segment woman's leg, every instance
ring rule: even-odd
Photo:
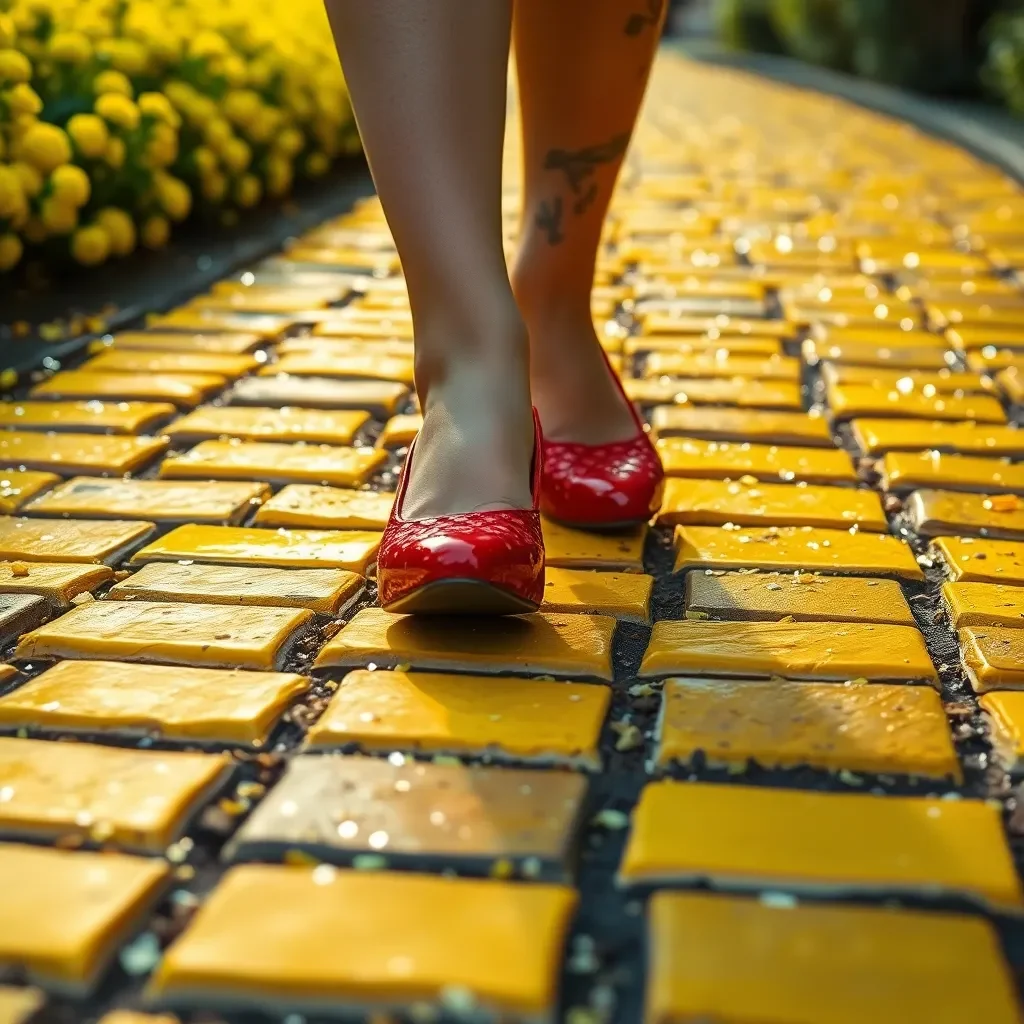
[[[511,0],[325,0],[369,163],[406,276],[415,329],[416,381],[424,416],[403,511],[408,518],[531,505],[529,469],[534,449],[526,333],[509,284],[501,237],[501,176],[511,18]]]
[[[634,436],[636,427],[608,375],[600,353],[590,311],[590,294],[603,221],[643,97],[664,16],[665,0],[515,0],[514,33],[522,115],[525,199],[520,247],[513,277],[516,295],[530,335],[533,397],[549,439],[597,444]]]

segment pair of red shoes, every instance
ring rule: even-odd
[[[619,380],[609,367],[637,427],[636,435],[626,441],[597,445],[544,441],[535,411],[535,455],[532,484],[533,508],[466,513],[421,520],[405,520],[401,513],[413,451],[411,446],[391,516],[378,552],[377,575],[380,604],[389,611],[422,614],[515,614],[536,611],[544,597],[544,551],[539,512],[552,520],[583,529],[610,529],[645,522],[659,506],[664,473],[660,460]]]

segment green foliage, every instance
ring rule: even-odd
[[[1024,12],[998,14],[987,26],[985,36],[988,42],[988,48],[985,63],[982,70],[982,80],[987,89],[1003,100],[1013,113],[1024,117]]]
[[[770,8],[773,0],[715,0],[712,10],[717,36],[729,46],[736,49],[772,53],[782,53],[784,49],[773,26]]]
[[[843,0],[773,0],[771,7],[772,24],[788,52],[799,59],[840,70],[850,69],[852,42],[844,16]]]

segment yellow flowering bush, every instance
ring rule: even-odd
[[[0,272],[9,271],[33,252],[51,261],[69,256],[85,266],[128,255],[139,245],[158,249],[168,242],[172,225],[198,212],[232,222],[238,210],[290,192],[297,177],[323,175],[336,157],[358,146],[346,90],[320,0],[43,0],[0,0]]]

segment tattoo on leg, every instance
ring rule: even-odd
[[[647,27],[656,27],[660,22],[662,12],[663,0],[647,0],[647,12],[638,12],[631,15],[627,21],[624,30],[626,36],[633,37],[639,36]]]
[[[623,133],[604,143],[573,151],[552,148],[547,154],[543,165],[545,170],[561,172],[566,176],[571,192],[572,212],[577,216],[581,215],[596,202],[599,192],[598,182],[593,179],[597,169],[603,164],[613,163],[623,156],[631,139],[629,133]],[[559,196],[551,200],[542,200],[535,218],[535,225],[546,232],[549,245],[559,245],[564,239],[564,200]]]
[[[557,197],[550,201],[546,200],[542,201],[535,219],[536,226],[546,232],[548,243],[553,246],[561,243],[565,238],[562,227],[564,207],[562,197]]]
[[[630,137],[629,133],[623,133],[605,143],[574,151],[552,149],[547,153],[544,164],[544,170],[561,171],[566,175],[573,194],[578,198],[585,194],[584,186],[588,186],[599,165],[611,163],[622,157],[628,146]]]

